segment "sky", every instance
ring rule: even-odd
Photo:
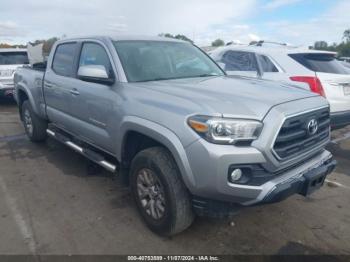
[[[24,0],[0,0],[0,43],[22,44],[39,39],[46,39],[54,36],[61,37],[65,36],[70,37],[82,35],[93,35],[97,34],[106,35],[126,34],[149,35],[156,35],[160,33],[183,34],[192,39],[197,45],[202,46],[210,45],[215,39],[220,38],[226,41],[235,41],[243,43],[248,43],[253,40],[260,40],[275,41],[305,46],[312,45],[315,41],[324,40],[330,43],[342,41],[342,33],[350,27],[350,0]]]

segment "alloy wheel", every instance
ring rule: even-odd
[[[162,218],[165,213],[166,205],[163,186],[158,178],[153,171],[147,168],[143,168],[138,172],[137,177],[137,189],[138,197],[142,207],[148,215],[152,217],[153,219],[158,220]]]

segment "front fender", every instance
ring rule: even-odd
[[[123,144],[124,139],[129,131],[133,131],[138,132],[147,136],[164,145],[172,154],[178,166],[181,173],[182,178],[185,184],[190,191],[195,185],[195,180],[184,148],[179,138],[170,130],[163,126],[151,121],[134,116],[128,116],[124,118],[121,126],[118,141],[120,146],[117,150],[116,154],[118,159],[121,159]]]

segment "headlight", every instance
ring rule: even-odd
[[[263,125],[261,122],[254,120],[239,119],[221,118],[205,116],[193,116],[188,119],[188,124],[191,128],[208,141],[213,143],[224,144],[233,144],[238,141],[251,141],[257,139],[262,129]]]

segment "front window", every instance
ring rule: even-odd
[[[257,65],[256,60],[253,53],[248,52],[236,51],[227,51],[222,57],[222,58],[219,62],[223,63],[225,66],[225,71],[240,71],[253,72],[257,72]]]
[[[29,64],[27,53],[28,52],[0,52],[0,65],[17,65]]]
[[[228,50],[223,54],[215,59],[221,67],[225,70],[228,75],[234,75],[250,77],[257,77],[259,72],[255,54],[251,52],[239,51]]]
[[[137,82],[173,79],[224,75],[223,71],[209,58],[204,53],[194,46],[188,43],[161,41],[143,41],[116,41],[114,44],[129,82]]]
[[[104,48],[100,45],[96,43],[84,43],[82,48],[80,57],[79,62],[79,68],[80,66],[93,65],[99,65],[103,66],[110,76],[111,75],[113,74],[112,67],[108,56]]]

